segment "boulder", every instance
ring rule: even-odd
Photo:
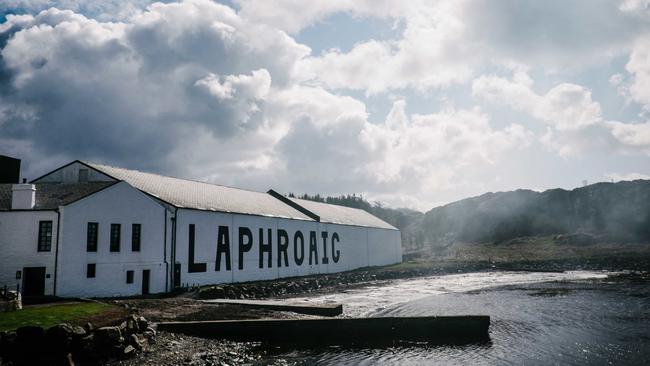
[[[45,341],[45,331],[42,327],[29,325],[30,326],[24,326],[16,329],[16,344],[19,348],[24,349],[36,349],[40,348],[44,345]]]
[[[47,329],[46,334],[46,343],[48,347],[51,351],[61,350],[62,351],[70,349],[72,341],[72,327],[68,324],[58,324]]]
[[[129,345],[127,345],[124,349],[123,348],[122,355],[124,358],[128,358],[133,356],[136,354],[136,350],[133,346]]]
[[[143,332],[143,336],[147,339],[150,344],[155,343],[155,340],[156,332],[153,328],[149,327]]]
[[[6,358],[11,355],[14,349],[15,343],[17,338],[15,332],[3,332],[0,338],[0,357]]]
[[[16,335],[18,340],[23,340],[23,339],[27,340],[42,339],[45,335],[45,331],[42,327],[38,326],[29,325],[25,326],[16,329]]]
[[[62,323],[49,328],[46,333],[47,337],[51,340],[59,338],[82,338],[87,334],[85,329],[79,326],[74,326],[66,323]]]
[[[134,334],[139,332],[138,318],[134,315],[130,315],[127,319],[126,322],[125,327],[124,329],[126,334]]]
[[[89,334],[89,333],[93,332],[95,328],[93,324],[89,322],[84,325],[85,332]]]
[[[79,343],[79,350],[83,353],[89,354],[93,352],[95,348],[95,336],[93,332],[85,337],[82,338]]]
[[[143,317],[141,316],[137,318],[137,320],[138,328],[140,332],[143,332],[148,328],[149,324],[147,320]]]
[[[110,326],[106,327],[102,327],[95,330],[94,334],[96,343],[100,345],[109,346],[118,345],[124,342],[124,338],[122,336],[122,332],[120,327],[114,326]]]
[[[137,350],[141,350],[145,347],[146,343],[146,341],[145,340],[140,338],[137,334],[132,334],[129,338],[129,344],[136,348]]]
[[[128,322],[124,321],[120,323],[118,327],[123,335],[126,333],[127,327],[127,323]]]

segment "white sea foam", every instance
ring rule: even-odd
[[[293,298],[294,302],[319,303],[342,303],[344,307],[344,317],[354,317],[365,316],[388,307],[434,295],[457,292],[466,292],[507,285],[530,284],[534,283],[558,281],[575,281],[605,278],[614,272],[596,271],[568,271],[561,273],[531,272],[481,272],[434,276],[386,281],[381,281],[362,288],[352,289],[339,293]]]

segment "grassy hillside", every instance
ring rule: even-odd
[[[626,242],[630,243],[650,242],[650,181],[644,180],[612,183],[599,183],[569,191],[558,189],[548,190],[540,193],[526,190],[497,193],[487,193],[478,197],[466,199],[433,209],[426,213],[423,222],[423,229],[429,245],[436,246],[446,246],[456,242],[499,243],[520,237],[543,236],[564,234],[561,240],[586,244],[592,242]]]
[[[303,195],[300,198],[364,209],[381,218],[401,230],[404,252],[447,256],[462,252],[472,256],[482,251],[467,249],[472,245],[478,244],[503,246],[510,249],[511,253],[529,248],[536,248],[533,252],[537,255],[544,251],[561,253],[563,248],[587,246],[598,244],[650,244],[650,179],[614,183],[598,183],[572,190],[554,189],[541,192],[522,190],[508,192],[488,193],[434,208],[424,214],[414,210],[388,208],[377,202],[371,204],[358,195],[331,197]],[[525,241],[525,246],[512,244]],[[585,254],[581,249],[575,252]],[[503,254],[498,250],[496,256]]]

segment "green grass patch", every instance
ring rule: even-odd
[[[81,303],[29,306],[21,310],[9,312],[4,312],[0,313],[0,331],[12,330],[25,325],[38,325],[44,328],[48,328],[54,325],[64,322],[70,322],[76,319],[81,319],[101,313],[113,307],[112,305],[92,302],[85,302]]]

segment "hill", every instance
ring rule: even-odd
[[[474,243],[498,243],[521,237],[560,235],[559,239],[581,242],[650,242],[650,180],[637,180],[614,183],[598,183],[572,190],[554,189],[541,192],[526,190],[519,190],[510,192],[488,193],[475,197],[462,200],[430,210],[423,216],[422,227],[427,244],[434,246],[447,246],[455,242]]]

